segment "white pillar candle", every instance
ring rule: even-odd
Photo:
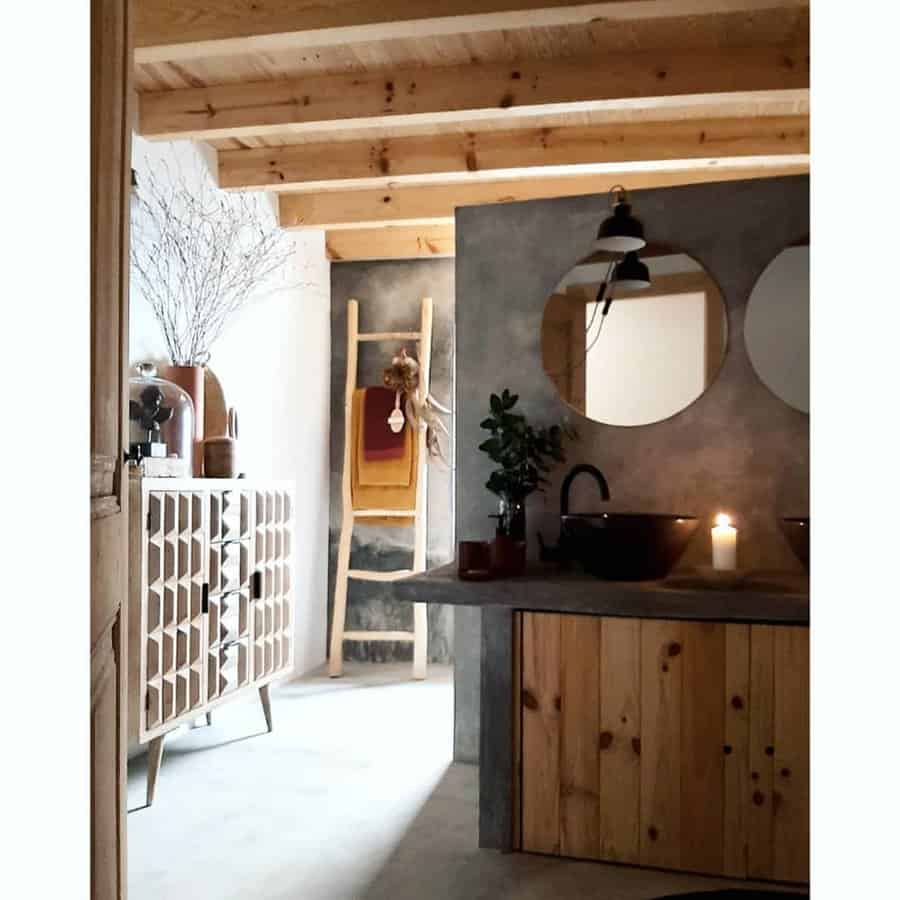
[[[711,529],[712,543],[713,568],[717,570],[736,570],[736,553],[737,529],[732,526],[729,517],[724,514],[720,514],[716,516],[716,525]]]

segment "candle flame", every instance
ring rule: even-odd
[[[731,525],[731,519],[727,514],[721,513],[715,517],[715,521],[717,526],[726,527]]]

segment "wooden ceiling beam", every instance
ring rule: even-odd
[[[258,52],[278,52],[367,41],[409,39],[529,27],[552,27],[610,21],[654,19],[780,8],[808,7],[808,0],[607,0],[588,2],[581,0],[381,0],[377,4],[360,0],[208,0],[143,0],[135,4],[135,60],[137,64],[166,62]]]
[[[449,257],[455,255],[455,231],[452,223],[426,226],[391,227],[349,230],[329,231],[325,235],[326,254],[331,261],[376,260]]]
[[[444,185],[427,185],[373,189],[291,193],[283,193],[278,196],[280,226],[289,230],[316,228],[330,231],[388,226],[426,227],[452,224],[456,207],[580,195],[605,194],[616,184],[623,183],[630,191],[711,182],[751,179],[809,173],[809,161],[785,163],[778,157],[761,161],[753,158],[712,165],[703,161],[690,168],[650,170],[631,169],[599,175],[544,177]]]
[[[703,94],[720,103],[722,94],[809,89],[809,47],[802,45],[681,51],[663,50],[596,55],[589,58],[542,60],[318,76],[145,93],[140,100],[139,132],[146,138],[202,140],[264,136],[319,129],[471,121],[478,118],[592,110],[610,107],[621,109],[660,104],[659,99]]]
[[[732,118],[520,129],[359,141],[354,140],[223,151],[218,151],[218,184],[226,189],[307,190],[343,187],[377,187],[395,183],[438,183],[543,174],[560,174],[547,167],[578,166],[599,167],[610,164],[809,154],[808,116],[799,115],[752,118]]]

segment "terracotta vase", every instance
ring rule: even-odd
[[[192,467],[192,472],[195,477],[201,477],[203,473],[204,440],[204,366],[167,366],[162,377],[173,382],[184,390],[191,398],[194,408],[193,462]]]

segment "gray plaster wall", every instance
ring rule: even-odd
[[[421,260],[342,263],[331,266],[331,394],[329,576],[329,624],[330,628],[338,536],[341,523],[341,485],[344,441],[344,406],[347,348],[346,312],[348,299],[358,300],[360,332],[418,330],[421,298],[431,296],[434,310],[431,373],[431,393],[444,405],[452,408],[454,369],[454,261],[450,259]],[[412,630],[412,606],[390,598],[390,585],[350,581],[348,593],[347,629]],[[439,566],[454,559],[453,469],[430,464],[428,475],[428,567]],[[392,569],[412,567],[413,528],[356,526],[351,551],[351,568]],[[453,609],[434,605],[428,609],[428,658],[436,662],[450,662],[453,655]],[[381,384],[382,373],[400,344],[378,342],[359,344],[358,385]],[[374,642],[347,642],[344,646],[344,659],[370,661],[412,660],[411,643]],[[452,420],[446,420],[452,436],[444,441],[452,467],[454,440]]]
[[[809,177],[783,178],[639,191],[631,195],[635,211],[643,221],[649,239],[682,248],[705,266],[720,286],[729,313],[727,354],[718,378],[694,404],[665,422],[639,427],[609,427],[583,418],[563,404],[541,365],[540,333],[545,301],[561,277],[591,250],[596,229],[608,211],[606,196],[564,198],[458,209],[456,214],[457,272],[457,538],[490,538],[495,499],[484,487],[491,465],[477,449],[489,393],[506,387],[520,394],[520,408],[537,424],[568,418],[579,429],[580,439],[569,447],[567,464],[554,472],[546,493],[532,496],[528,506],[529,554],[537,555],[537,530],[555,543],[558,533],[559,486],[569,466],[583,461],[595,464],[606,474],[612,497],[608,510],[692,514],[704,521],[682,560],[684,565],[710,564],[709,521],[718,510],[733,512],[740,530],[739,563],[740,567],[801,571],[778,527],[778,516],[808,515],[809,417],[779,400],[759,381],[750,364],[743,342],[744,309],[756,279],[780,249],[809,233]],[[457,608],[455,618],[455,759],[478,760],[481,615],[476,608]],[[592,481],[582,478],[574,484],[572,510],[585,510],[599,502]]]

